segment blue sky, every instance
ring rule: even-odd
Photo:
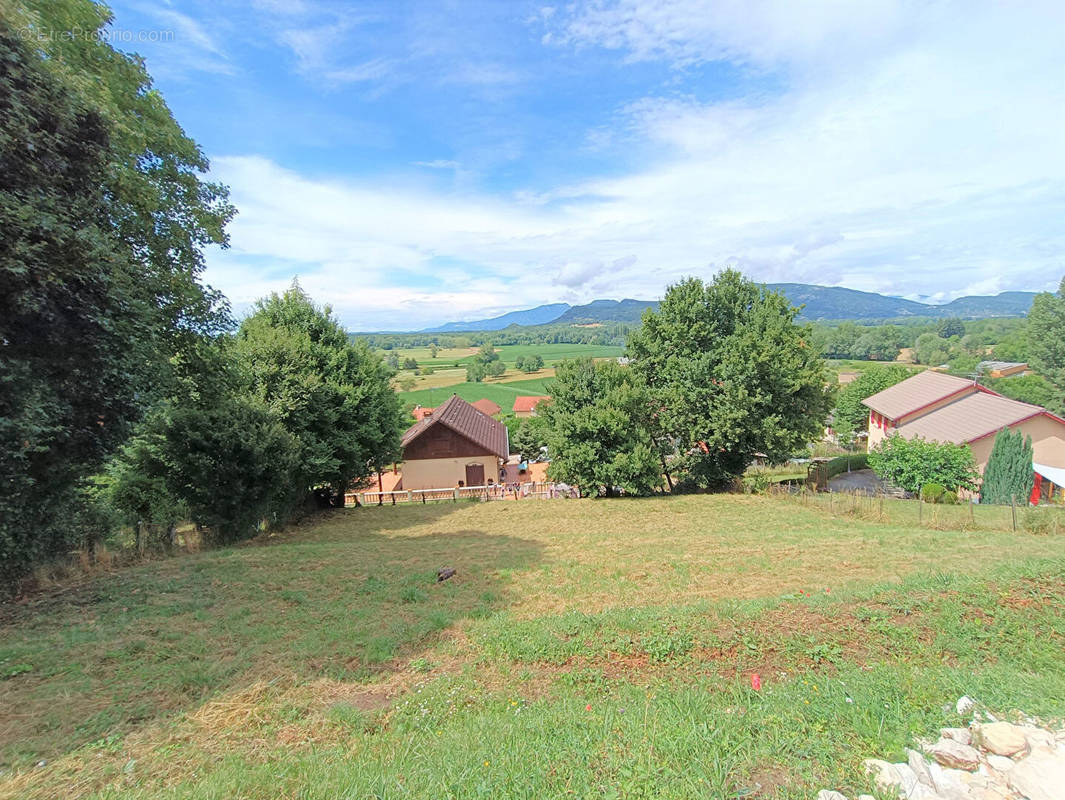
[[[179,121],[209,154],[213,177],[229,185],[240,214],[231,227],[231,249],[209,252],[206,279],[242,309],[258,296],[286,287],[294,275],[352,329],[414,329],[557,301],[578,303],[601,297],[656,298],[670,282],[734,265],[758,280],[818,283],[938,300],[968,294],[1055,287],[1065,271],[1065,80],[1065,11],[1060,3],[913,2],[608,0],[551,5],[517,2],[399,2],[123,0],[113,3],[117,31],[170,31],[162,40],[122,46],[140,53]]]

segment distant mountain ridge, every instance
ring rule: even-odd
[[[913,317],[943,318],[948,317],[1014,317],[1026,315],[1035,296],[1034,292],[1008,291],[992,296],[964,296],[942,305],[934,305],[906,299],[839,287],[831,287],[794,283],[765,284],[769,289],[783,293],[795,306],[804,306],[799,318],[807,321],[828,320],[874,320]],[[645,309],[658,307],[658,301],[624,299],[620,300],[595,300],[587,304],[577,306],[561,303],[541,306],[525,311],[518,311],[485,320],[449,323],[422,332],[444,332],[501,330],[511,325],[527,326],[549,324],[591,325],[612,322],[634,323],[639,321]]]
[[[511,325],[530,326],[545,324],[555,321],[572,307],[566,303],[557,303],[538,306],[532,309],[512,312],[488,319],[464,322],[452,322],[436,327],[426,329],[419,332],[428,333],[436,333],[462,331],[484,331],[501,330]]]

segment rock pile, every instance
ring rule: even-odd
[[[906,800],[1063,800],[1065,796],[1065,729],[1054,732],[1027,718],[1016,724],[997,720],[990,715],[975,712],[975,704],[968,696],[958,700],[957,709],[962,716],[975,715],[968,728],[942,728],[938,741],[920,743],[924,753],[908,748],[906,762],[893,764],[879,759],[866,759],[863,763],[876,788],[884,794],[895,794]],[[816,800],[847,800],[846,796],[836,791],[822,790]],[[874,800],[871,795],[859,795],[857,800]]]

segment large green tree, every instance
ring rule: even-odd
[[[90,473],[122,438],[136,407],[133,387],[125,385],[146,354],[136,336],[145,313],[128,253],[111,237],[106,186],[109,140],[105,121],[44,68],[38,57],[5,28],[0,35],[0,329],[0,567],[7,585],[33,563],[69,547],[65,526],[57,519],[73,499],[76,481]]]
[[[874,394],[898,383],[910,376],[912,372],[902,365],[876,365],[862,371],[855,380],[841,387],[837,392],[834,413],[834,428],[842,441],[848,442],[853,439],[854,434],[867,428],[869,409],[862,404],[863,400]]]
[[[205,357],[206,368],[187,380],[169,397],[156,405],[111,463],[107,473],[110,503],[125,514],[125,521],[136,529],[141,549],[148,540],[167,546],[175,523],[187,517],[202,527],[214,543],[229,542],[252,535],[263,520],[284,524],[290,510],[287,503],[299,465],[300,449],[296,440],[261,399],[248,394],[242,365],[230,356],[229,340],[220,340]]]
[[[224,226],[233,213],[222,187],[201,180],[208,163],[176,123],[138,58],[115,51],[97,31],[109,22],[108,9],[89,0],[38,0],[0,4],[0,279],[0,360],[0,481],[0,533],[4,580],[8,585],[31,564],[68,547],[77,525],[67,524],[85,494],[75,485],[97,469],[144,410],[169,392],[178,377],[172,367],[204,337],[216,334],[229,323],[222,299],[199,284],[204,245],[225,243]]]
[[[274,294],[256,304],[255,311],[242,322],[236,336],[235,353],[249,376],[250,392],[270,409],[297,441],[299,452],[292,502],[297,504],[309,491],[328,488],[338,503],[345,492],[398,456],[402,413],[400,401],[391,387],[391,369],[361,341],[351,341],[328,307],[318,308],[295,282],[283,295]]]
[[[1031,437],[1026,437],[1019,431],[1013,432],[1004,427],[996,436],[992,450],[985,468],[981,485],[981,502],[993,504],[1026,503],[1034,484],[1033,461],[1033,446]]]
[[[1036,296],[1028,316],[1027,334],[1031,366],[1051,384],[1054,392],[1048,408],[1057,413],[1065,413],[1065,278],[1063,278],[1057,293],[1044,292]]]
[[[794,323],[798,311],[782,296],[744,278],[738,271],[724,270],[709,284],[693,277],[669,288],[657,312],[645,312],[642,327],[631,335],[628,350],[634,371],[649,389],[654,403],[655,446],[674,451],[670,468],[680,471],[690,485],[723,488],[744,471],[757,451],[780,462],[820,436],[831,404],[825,365],[811,339],[811,328]]]
[[[645,495],[660,487],[662,482],[661,464],[651,444],[649,425],[651,410],[650,397],[637,376],[614,362],[597,362],[586,358],[564,361],[559,365],[553,385],[551,403],[541,404],[538,410],[547,427],[547,443],[552,458],[547,474],[553,479],[577,485],[583,494],[612,496],[622,491],[628,494]]]

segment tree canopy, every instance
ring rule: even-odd
[[[774,460],[783,460],[820,436],[831,401],[825,365],[811,339],[811,328],[794,323],[797,310],[780,294],[766,290],[733,270],[724,270],[709,285],[693,277],[669,288],[658,310],[645,312],[642,327],[631,335],[628,349],[634,372],[648,388],[655,411],[652,421],[656,447],[674,453],[670,466],[695,486],[720,488],[727,485],[745,470],[757,451]]]
[[[1036,296],[1028,317],[1028,342],[1031,366],[1047,380],[1053,390],[1048,408],[1057,413],[1065,413],[1065,277],[1063,277],[1057,293],[1044,292]]]
[[[547,444],[552,458],[548,471],[550,478],[579,486],[583,494],[612,496],[621,491],[627,494],[646,495],[660,487],[662,482],[661,464],[651,445],[648,423],[651,410],[649,395],[635,374],[613,362],[597,362],[587,358],[562,362],[557,369],[551,403],[540,404],[539,413],[548,427]]]
[[[340,499],[350,486],[369,477],[378,467],[398,457],[402,411],[399,400],[391,386],[391,370],[361,341],[351,342],[328,308],[318,308],[295,282],[284,294],[274,294],[256,304],[254,312],[242,322],[236,336],[235,355],[246,370],[250,393],[268,407],[297,443],[298,455],[293,499],[316,488],[330,487]]]

